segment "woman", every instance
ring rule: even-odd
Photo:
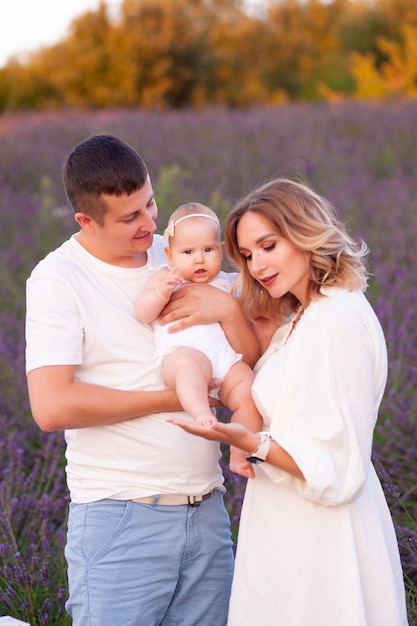
[[[330,203],[303,184],[279,178],[254,190],[231,211],[225,225],[226,252],[241,272],[241,298],[251,314],[262,344],[270,343],[256,367],[253,395],[264,422],[262,433],[254,433],[248,424],[217,424],[211,429],[179,424],[189,432],[239,447],[255,465],[255,478],[248,481],[242,511],[228,626],[406,626],[407,620],[402,571],[393,524],[379,480],[371,462],[373,432],[387,377],[387,353],[382,329],[364,294],[368,279],[363,259],[368,251],[364,243],[355,243],[337,218]]]

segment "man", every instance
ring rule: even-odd
[[[66,550],[70,596],[66,606],[75,626],[144,626],[177,624],[181,626],[220,626],[226,623],[233,564],[230,524],[223,502],[223,479],[219,464],[219,443],[196,439],[166,421],[181,409],[175,392],[164,388],[153,367],[153,337],[151,327],[135,321],[133,304],[147,277],[148,265],[157,265],[165,259],[161,236],[155,235],[157,208],[146,165],[138,154],[118,137],[98,134],[83,141],[70,152],[63,166],[64,185],[80,230],[37,265],[27,283],[26,356],[30,402],[34,419],[43,431],[65,430],[68,485],[71,497]],[[192,285],[166,308],[166,322],[185,317],[179,326],[219,321],[236,351],[243,353],[250,365],[257,356],[257,344],[236,298],[207,285]]]

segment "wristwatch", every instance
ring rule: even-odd
[[[258,446],[251,452],[246,456],[247,460],[252,463],[264,462],[269,452],[270,447],[272,438],[269,432],[265,431],[262,431],[257,433],[260,438]]]

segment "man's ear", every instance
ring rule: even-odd
[[[77,212],[76,214],[75,212],[74,218],[77,223],[83,231],[92,230],[94,227],[94,222],[92,218],[85,214],[81,212]]]

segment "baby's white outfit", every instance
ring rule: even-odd
[[[235,352],[228,341],[220,323],[196,325],[174,333],[168,333],[169,327],[175,323],[171,323],[161,326],[157,320],[153,321],[155,346],[155,359],[157,370],[160,374],[162,363],[165,357],[178,347],[189,347],[200,351],[205,354],[212,364],[213,372],[213,378],[218,380],[220,385],[231,367],[242,359],[242,355]],[[230,292],[237,279],[237,273],[227,273],[222,271],[209,284],[225,291]]]

